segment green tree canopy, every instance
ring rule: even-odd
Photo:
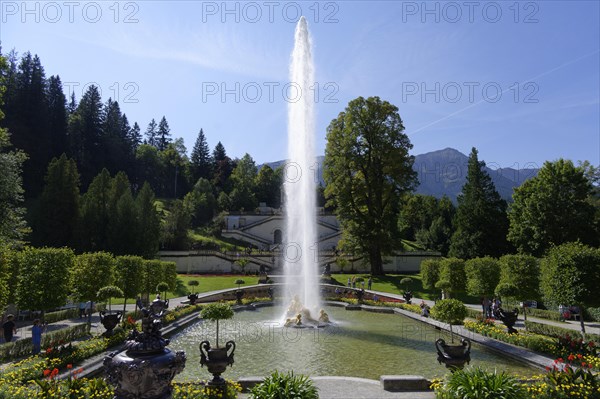
[[[255,181],[257,174],[257,169],[254,161],[250,155],[246,153],[238,162],[230,177],[233,188],[230,195],[232,210],[241,210],[252,211],[257,207],[258,203],[255,193],[256,189]]]
[[[499,256],[507,252],[507,245],[506,236],[508,228],[508,222],[506,211],[507,204],[499,195],[490,177],[485,170],[485,162],[478,160],[478,151],[473,147],[468,162],[468,169],[466,181],[458,198],[458,205],[454,222],[455,231],[451,239],[449,255],[465,259],[487,256]]]
[[[40,200],[40,210],[36,233],[37,241],[53,247],[71,246],[75,244],[80,211],[79,206],[79,175],[75,161],[69,158],[63,153],[58,159],[54,158],[49,164],[45,180],[46,184],[43,190]]]
[[[533,256],[523,255],[505,255],[499,259],[501,272],[499,284],[509,284],[514,286],[514,295],[517,299],[526,300],[536,300],[540,298],[540,269],[539,260]]]
[[[447,294],[453,294],[466,291],[466,283],[465,264],[464,260],[457,258],[445,258],[440,263],[440,269],[438,282],[436,284],[436,288],[444,290]]]
[[[190,211],[191,217],[191,227],[198,227],[208,224],[214,217],[217,209],[217,201],[213,193],[213,187],[209,180],[204,178],[200,178],[189,193],[186,194],[184,198],[184,207]]]
[[[578,243],[567,243],[550,249],[541,263],[541,287],[544,298],[556,304],[571,305],[578,305],[582,313],[584,307],[600,307],[600,297],[598,293],[600,289],[600,250]],[[581,330],[585,332],[582,316],[581,321]]]
[[[84,253],[76,257],[74,266],[71,271],[71,286],[77,298],[81,301],[97,301],[97,292],[103,287],[111,285],[115,280],[115,260],[113,256],[106,252],[97,252],[95,253]]]
[[[114,260],[116,261],[115,270],[115,284],[123,291],[124,303],[124,313],[127,299],[136,297],[142,290],[142,281],[144,269],[144,259],[138,256],[119,256]]]
[[[474,296],[481,296],[485,297],[494,295],[497,286],[500,278],[500,265],[497,259],[489,257],[485,257],[481,258],[475,258],[465,261],[465,271],[467,279],[467,293]]]
[[[537,176],[526,181],[523,185],[516,189],[513,196],[514,202],[509,210],[510,226],[508,238],[520,252],[541,257],[550,246],[579,240],[583,243],[594,245],[598,244],[598,232],[594,226],[596,210],[589,200],[592,193],[592,184],[586,177],[582,168],[576,167],[568,160],[560,159],[554,162],[545,162]]]
[[[256,197],[258,202],[262,202],[273,208],[279,208],[281,203],[282,173],[282,169],[275,171],[267,165],[264,165],[260,170],[255,178]]]
[[[422,261],[420,266],[423,288],[431,290],[435,288],[435,286],[439,279],[441,263],[440,259],[427,259]]]
[[[39,310],[44,311],[65,305],[70,287],[69,273],[73,266],[75,256],[72,250],[65,248],[37,248],[27,247],[18,254],[19,272],[17,290],[17,303],[21,309]]]
[[[160,218],[155,205],[155,200],[154,193],[148,183],[144,183],[136,198],[137,209],[140,216],[139,221],[139,228],[137,245],[138,249],[136,253],[145,258],[150,258],[154,256],[158,250],[160,234]]]
[[[413,147],[407,135],[403,134],[404,128],[397,107],[377,97],[359,98],[351,101],[343,112],[331,122],[327,129],[324,177],[327,184],[325,191],[326,196],[335,208],[347,241],[361,253],[367,255],[371,266],[371,273],[375,275],[383,274],[383,266],[382,255],[389,253],[398,246],[397,224],[399,198],[405,193],[413,189],[416,182],[416,174],[412,168],[414,158],[407,153]]]
[[[11,146],[10,137],[7,129],[0,128],[0,172],[0,215],[0,245],[6,244],[15,245],[19,245],[29,231],[24,217],[25,213],[25,209],[23,205],[22,168],[23,164],[28,157],[23,151],[8,151]],[[0,83],[5,83],[3,77],[7,66],[5,58],[0,56]],[[0,84],[0,107],[3,103],[3,95],[6,89],[4,85]],[[4,114],[0,108],[0,122],[4,118]]]

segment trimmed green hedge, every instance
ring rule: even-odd
[[[561,318],[560,313],[557,311],[546,310],[533,308],[527,308],[527,316],[529,316],[546,319],[556,321],[562,321]]]
[[[83,323],[70,327],[47,333],[42,335],[41,349],[43,349],[72,341],[85,336],[89,334],[89,329],[87,323]],[[13,342],[0,345],[0,361],[6,361],[31,355],[33,350],[32,339],[28,337]]]
[[[71,318],[75,318],[79,317],[79,308],[71,308],[59,311],[45,313],[44,318],[45,323],[53,323]]]
[[[535,322],[529,321],[525,321],[525,325],[528,331],[539,334],[557,338],[564,336],[568,334],[572,336],[579,336],[581,333],[575,330]],[[585,333],[585,341],[598,341],[599,339],[598,334],[591,334]]]

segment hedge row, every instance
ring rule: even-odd
[[[59,311],[45,313],[44,317],[44,321],[48,323],[53,323],[64,320],[72,318],[77,318],[79,315],[79,308],[72,308]]]
[[[528,331],[530,332],[548,336],[558,338],[566,335],[575,336],[580,335],[580,332],[571,329],[534,322],[529,320],[525,321],[525,325]],[[600,337],[598,334],[591,334],[585,333],[585,341],[598,341]]]
[[[527,308],[527,315],[529,316],[546,319],[556,321],[562,321],[560,313],[557,311],[546,310],[533,308]]]
[[[87,323],[83,323],[70,327],[47,333],[42,335],[41,347],[46,348],[55,346],[72,341],[85,336],[89,334],[89,329]],[[6,343],[0,346],[0,360],[5,361],[27,356],[31,355],[33,350],[32,339],[28,337],[10,343]]]

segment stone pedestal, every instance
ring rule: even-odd
[[[132,331],[126,344],[126,351],[121,353],[112,353],[104,358],[104,366],[108,381],[115,387],[115,394],[114,399],[168,399],[172,397],[172,387],[171,382],[175,376],[184,369],[186,358],[184,351],[173,352],[166,348],[170,341],[161,336],[161,320],[168,306],[168,301],[162,301],[158,297],[146,309],[138,298],[138,305],[142,311],[142,332],[138,332],[136,328]]]

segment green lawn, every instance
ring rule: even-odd
[[[406,290],[412,291],[414,297],[424,299],[434,300],[440,296],[440,290],[428,290],[423,288],[420,274],[390,274],[383,276],[377,276],[373,277],[372,290],[397,294],[402,294]],[[332,274],[332,278],[340,284],[346,286],[348,278],[355,276],[364,278],[365,282],[365,287],[367,287],[368,274]],[[479,303],[479,298],[470,296],[464,293],[453,296],[465,303]],[[399,282],[404,278],[409,278],[412,280],[410,284],[404,286]]]

